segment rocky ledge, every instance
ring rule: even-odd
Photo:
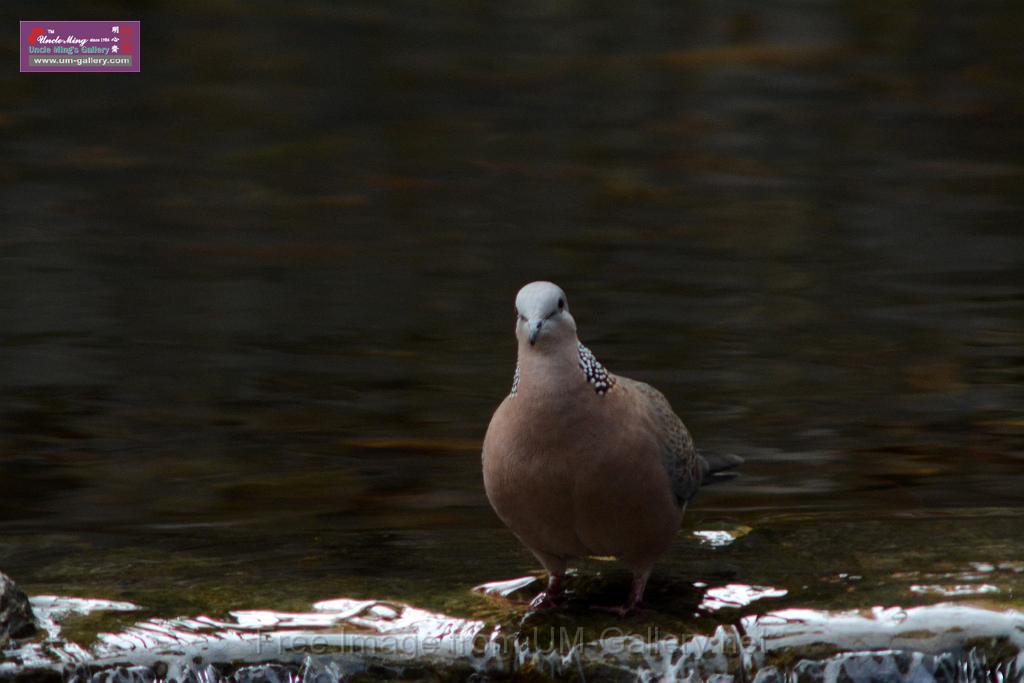
[[[395,602],[343,598],[321,602],[304,612],[239,610],[222,617],[146,617],[143,608],[130,603],[55,596],[32,597],[40,628],[40,637],[11,644],[0,659],[0,681],[27,683],[50,681],[149,683],[154,681],[268,683],[336,683],[353,680],[518,680],[655,681],[668,680],[771,683],[776,682],[980,681],[1024,682],[1024,612],[950,603],[902,609],[897,607],[842,611],[784,609],[743,617],[704,633],[668,633],[647,627],[641,620],[604,622],[599,628],[577,628],[574,615],[556,614],[504,620],[459,618]],[[74,622],[74,637],[63,627]]]
[[[22,638],[30,636],[35,632],[35,621],[28,597],[16,585],[7,575],[0,573],[0,649],[4,648],[12,639]]]

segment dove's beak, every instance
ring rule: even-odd
[[[528,340],[531,345],[534,345],[539,334],[544,321],[542,320],[534,320],[530,319],[528,323]]]

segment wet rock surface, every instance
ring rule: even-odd
[[[0,647],[5,646],[10,639],[30,636],[35,630],[33,614],[28,598],[24,592],[20,590],[11,578],[0,572]]]
[[[1024,613],[958,604],[835,612],[805,609],[784,609],[742,618],[704,633],[668,632],[657,627],[657,618],[604,621],[574,613],[525,614],[517,608],[498,620],[460,618],[396,602],[342,598],[315,603],[309,611],[237,610],[220,619],[208,617],[143,618],[138,606],[129,603],[51,596],[32,598],[44,628],[41,638],[6,651],[7,660],[0,664],[0,681],[62,680],[127,683],[157,681],[276,683],[332,683],[350,680],[654,680],[793,682],[946,681],[1024,681]],[[73,618],[82,642],[73,642],[62,627]],[[111,613],[130,618],[122,626],[106,631]],[[81,619],[97,619],[91,635]]]

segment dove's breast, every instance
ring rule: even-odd
[[[583,391],[553,403],[542,397],[518,395],[506,398],[494,415],[485,438],[483,453],[484,482],[487,495],[500,518],[533,551],[563,557],[610,555],[626,559],[655,557],[665,551],[679,527],[682,511],[675,503],[669,479],[661,460],[659,442],[626,390],[615,387],[601,396],[583,384]]]
[[[545,415],[530,415],[531,411],[523,409],[526,402],[520,396],[508,398],[500,405],[490,423],[483,445],[483,473],[485,490],[495,512],[523,543],[536,552],[563,558],[578,557],[590,553],[575,534],[573,490],[575,483],[575,474],[572,462],[566,458],[567,441],[562,430],[551,426]]]

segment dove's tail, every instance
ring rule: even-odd
[[[704,486],[732,479],[739,475],[733,470],[744,462],[743,458],[734,454],[700,453],[702,476],[701,485]]]

